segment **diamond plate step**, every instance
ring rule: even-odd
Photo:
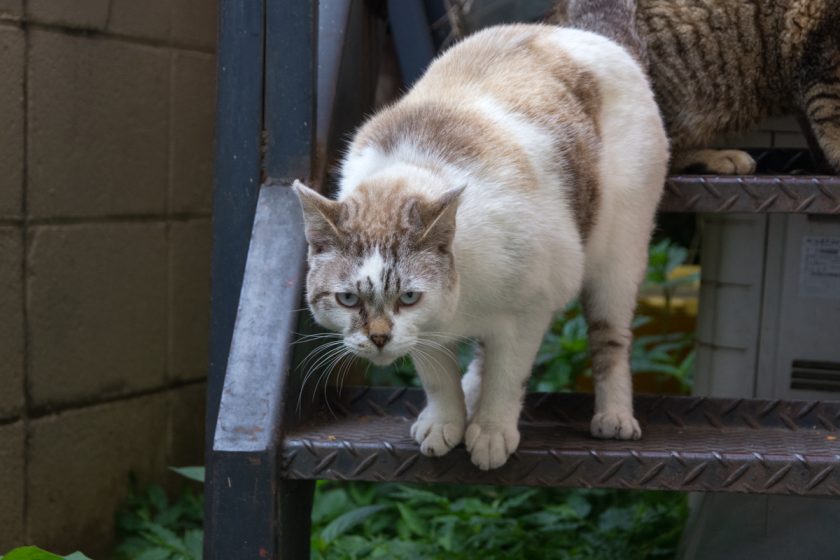
[[[641,442],[599,441],[588,435],[588,424],[593,410],[591,394],[529,394],[520,423],[522,437],[520,448],[503,468],[485,473],[473,466],[463,445],[441,458],[424,457],[408,431],[423,403],[423,393],[417,389],[365,388],[345,389],[341,395],[331,393],[301,425],[288,432],[282,446],[282,478],[315,479],[492,484],[765,493],[811,495],[840,495],[840,403],[641,396],[635,398],[636,413],[645,434]]]
[[[663,197],[659,209],[664,212],[741,213],[796,213],[840,215],[840,176],[814,175],[814,163],[808,149],[747,149],[757,162],[756,175],[741,176],[731,175],[674,175],[667,178]]]
[[[669,177],[666,182],[665,189],[659,211],[666,212],[733,213],[795,213],[840,215],[840,177],[828,176],[732,176],[683,175]]]

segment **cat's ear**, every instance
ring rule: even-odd
[[[427,245],[433,245],[443,250],[449,250],[455,234],[457,209],[460,201],[460,197],[466,187],[464,185],[448,191],[431,203],[426,203],[422,212],[423,216],[424,231],[420,238],[420,243]]]
[[[321,251],[326,247],[336,245],[341,237],[337,225],[341,209],[341,203],[326,198],[296,179],[292,187],[297,195],[302,207],[305,225],[305,235],[310,246],[316,253]]]

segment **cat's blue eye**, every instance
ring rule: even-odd
[[[399,299],[400,304],[406,306],[410,306],[416,304],[419,300],[421,296],[421,292],[416,292],[410,291],[402,294]]]
[[[346,293],[336,293],[336,299],[339,304],[346,307],[352,308],[358,306],[360,302],[360,298],[355,293],[344,292]]]

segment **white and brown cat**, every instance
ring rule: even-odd
[[[295,187],[303,207],[309,248],[306,301],[318,323],[343,335],[344,348],[379,365],[407,355],[411,356],[427,396],[427,404],[410,431],[425,455],[441,456],[463,441],[475,465],[485,470],[502,466],[520,443],[518,421],[526,382],[543,335],[553,316],[580,292],[588,324],[596,392],[592,434],[602,438],[637,439],[642,435],[633,413],[629,356],[632,320],[638,287],[647,263],[647,247],[668,164],[668,141],[646,76],[633,57],[619,45],[595,33],[543,25],[513,25],[486,29],[458,44],[439,57],[403,99],[373,116],[358,132],[344,160],[337,200],[329,200],[297,182]],[[463,379],[452,353],[465,337],[477,341],[475,358]]]

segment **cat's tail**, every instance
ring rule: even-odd
[[[547,23],[575,28],[596,33],[606,37],[623,46],[647,69],[646,48],[638,33],[635,20],[637,0],[559,0],[546,19]]]

